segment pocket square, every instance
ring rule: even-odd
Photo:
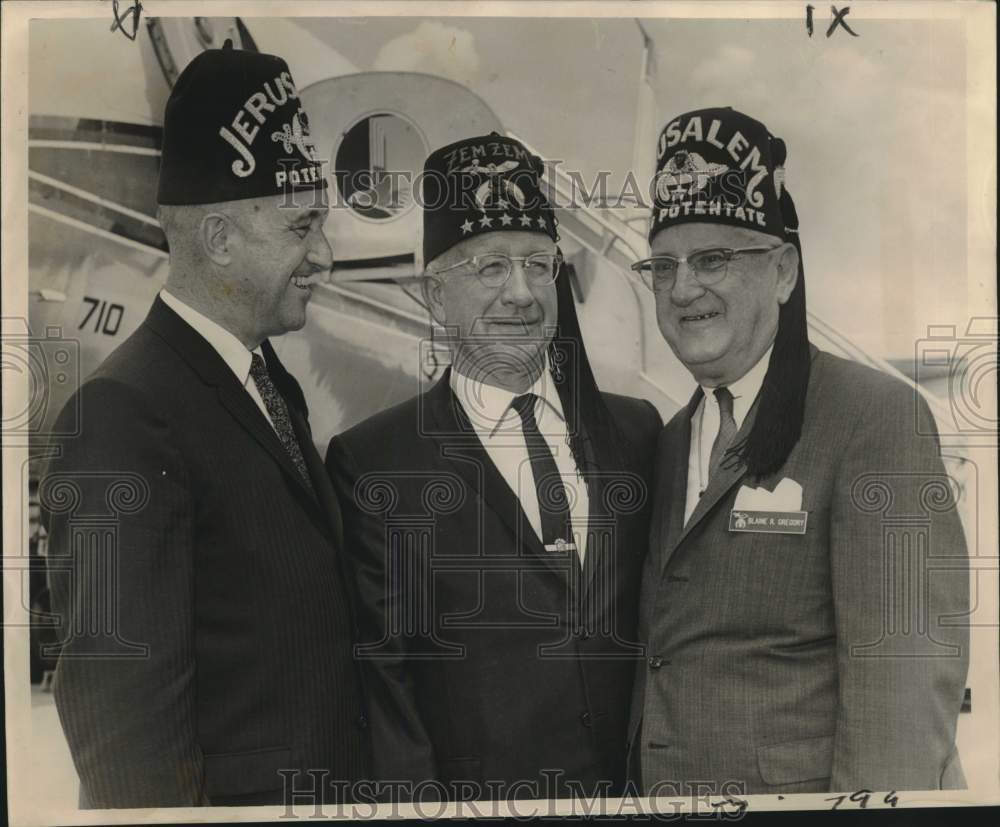
[[[749,511],[794,512],[801,511],[802,495],[802,485],[789,478],[783,478],[772,492],[762,487],[756,488],[744,485],[739,489],[733,509]]]

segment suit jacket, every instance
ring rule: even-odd
[[[311,493],[267,420],[218,353],[158,298],[143,324],[87,380],[62,414],[68,423],[77,410],[82,424],[79,436],[66,440],[42,479],[40,493],[50,536],[49,561],[53,610],[63,615],[66,639],[55,678],[55,700],[81,782],[83,800],[96,807],[139,807],[280,801],[283,779],[278,770],[325,769],[333,780],[353,781],[365,775],[369,759],[359,675],[350,650],[355,629],[343,555],[339,506],[312,441],[300,389],[265,341],[263,350],[274,383],[284,396],[316,491]],[[301,774],[294,782],[297,789],[311,787],[312,779]]]
[[[587,790],[618,790],[624,782],[627,715],[636,658],[636,620],[639,577],[648,537],[648,497],[653,449],[662,420],[650,403],[608,394],[603,397],[629,443],[620,458],[606,445],[588,443],[588,459],[598,470],[589,493],[591,540],[582,570],[575,552],[545,552],[515,497],[488,456],[452,392],[447,374],[427,393],[373,417],[331,440],[326,462],[343,502],[346,538],[359,580],[361,631],[366,643],[358,652],[369,673],[376,779],[436,783],[440,795],[454,798],[555,797],[571,782]]]
[[[926,789],[964,785],[954,739],[968,665],[968,582],[966,546],[929,410],[918,393],[881,373],[814,349],[801,437],[780,471],[759,480],[749,478],[743,465],[716,472],[686,525],[683,519],[692,415],[701,392],[667,424],[660,438],[656,503],[641,601],[640,636],[649,646],[649,660],[638,670],[630,733],[645,790],[668,781],[728,781],[744,793]],[[740,533],[730,530],[730,514],[741,486],[761,486],[772,492],[785,477],[802,485],[801,511],[808,512],[805,534]],[[742,439],[753,425],[753,410],[735,439]]]

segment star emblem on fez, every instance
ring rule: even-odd
[[[513,219],[508,214],[504,213],[500,218],[502,226],[508,226],[512,224]]]
[[[479,220],[481,227],[492,227],[492,219],[485,215],[483,215]]]
[[[519,220],[523,227],[529,227],[531,224],[531,218],[526,215],[522,215]]]
[[[471,221],[467,220],[461,225],[462,233],[471,233],[473,229],[473,225]]]
[[[539,228],[544,229],[546,228],[546,223],[543,217],[539,216],[537,219],[537,221]]]

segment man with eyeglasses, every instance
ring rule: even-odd
[[[359,582],[362,645],[357,653],[367,669],[376,774],[390,798],[520,799],[621,794],[624,785],[626,727],[636,658],[642,655],[635,636],[639,581],[648,533],[648,487],[660,417],[648,402],[599,392],[587,360],[559,247],[555,216],[540,188],[541,162],[516,141],[496,134],[459,141],[430,154],[423,175],[425,300],[451,351],[451,367],[432,389],[332,439],[326,462],[344,503],[345,530]]]
[[[640,606],[640,632],[648,657],[638,670],[630,729],[630,772],[648,795],[685,794],[677,785],[709,783],[716,794],[932,789],[965,786],[954,738],[968,664],[966,543],[938,448],[931,412],[918,392],[882,373],[818,350],[808,340],[804,279],[796,211],[784,179],[785,144],[759,122],[727,107],[690,112],[671,121],[660,134],[649,257],[632,266],[652,293],[661,334],[700,386],[660,435],[650,545]]]

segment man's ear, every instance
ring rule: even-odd
[[[795,246],[791,243],[786,242],[782,247],[777,263],[777,296],[779,304],[786,303],[792,292],[798,279],[799,255]]]
[[[232,262],[234,245],[238,231],[231,218],[221,213],[207,213],[201,219],[198,230],[198,237],[206,257],[218,265],[227,266]]]
[[[445,326],[447,320],[447,316],[441,296],[443,285],[442,281],[427,273],[421,283],[421,287],[424,299],[434,321],[441,326]]]

